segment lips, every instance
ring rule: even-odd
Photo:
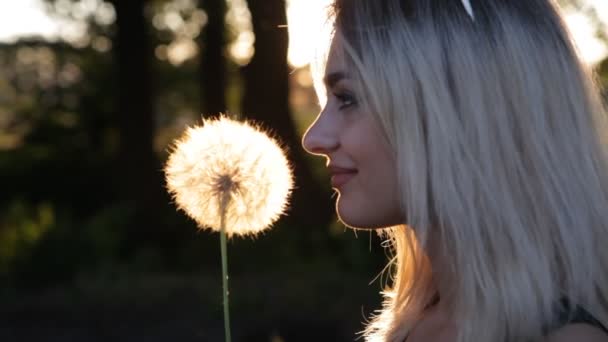
[[[331,181],[332,187],[337,188],[345,184],[356,175],[358,171],[355,169],[350,169],[331,165],[328,167],[331,174]]]

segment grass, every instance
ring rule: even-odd
[[[82,277],[71,285],[35,293],[14,294],[9,298],[4,298],[0,311],[0,340],[7,341],[160,341],[223,341],[221,277],[217,274],[199,275],[145,274],[123,274],[118,276],[94,276]],[[230,278],[230,298],[233,341],[297,342],[302,341],[354,341],[356,331],[362,330],[363,310],[367,316],[379,306],[378,285],[368,286],[369,277],[327,270],[316,272],[296,272],[232,274]]]

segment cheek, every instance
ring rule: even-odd
[[[403,216],[400,208],[398,194],[398,184],[395,163],[391,157],[390,148],[383,143],[383,139],[372,123],[366,119],[356,125],[356,129],[351,130],[347,136],[343,136],[342,145],[357,166],[360,173],[341,189],[336,205],[336,209],[339,217],[346,225],[359,228],[382,228],[403,223]]]

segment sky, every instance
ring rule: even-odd
[[[44,36],[49,37],[56,35],[58,30],[57,24],[46,14],[40,4],[41,0],[0,0],[0,41],[13,41],[19,36],[33,34],[40,34]]]
[[[43,0],[0,0],[0,42],[11,42],[25,35],[40,35],[49,39],[56,39],[60,36],[72,35],[75,40],[83,26],[73,25],[68,26],[65,22],[59,22],[46,14],[41,4]],[[322,18],[319,14],[323,7],[327,5],[330,0],[288,0],[288,20],[291,46],[289,53],[289,59],[292,65],[297,67],[305,65],[312,57],[315,45],[319,42],[319,33],[310,27],[320,27],[322,23]],[[594,37],[593,28],[583,14],[566,14],[566,21],[581,52],[583,59],[590,64],[601,60],[608,53],[608,49],[603,42]],[[595,7],[603,20],[608,23],[608,0],[586,0],[588,4]],[[82,0],[82,13],[86,12],[87,6],[96,6],[97,0]],[[62,1],[69,4],[69,0],[59,0]]]

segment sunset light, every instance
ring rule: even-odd
[[[245,341],[403,341],[429,309],[443,327],[416,334],[420,341],[432,341],[434,336],[473,342],[522,342],[560,334],[571,325],[565,314],[590,323],[599,335],[608,321],[608,265],[603,247],[608,239],[608,0],[0,0],[0,321],[0,341]],[[457,319],[456,328],[443,317]]]
[[[288,3],[288,25],[290,40],[290,47],[288,57],[290,64],[295,67],[301,67],[307,65],[314,56],[315,48],[319,42],[328,32],[324,31],[326,20],[326,10],[332,0],[290,0]]]
[[[20,37],[37,35],[50,40],[62,39],[77,45],[85,43],[86,27],[78,18],[82,19],[92,14],[98,23],[107,23],[115,20],[115,14],[111,5],[101,0],[87,0],[78,2],[75,20],[65,20],[58,16],[52,16],[46,13],[43,0],[22,0],[18,2],[0,1],[0,42],[13,42]],[[326,36],[327,32],[322,33],[326,19],[325,10],[332,0],[287,0],[288,29],[290,37],[289,62],[295,68],[306,66],[314,56],[315,49],[322,37]],[[228,4],[227,20],[235,35],[234,39],[228,48],[229,53],[238,64],[247,64],[254,52],[253,47],[255,39],[251,31],[250,15],[247,9],[245,0],[226,0]],[[608,53],[607,44],[597,37],[593,23],[584,13],[566,10],[565,19],[574,37],[583,58],[587,63],[594,64],[603,59]],[[188,59],[193,58],[199,53],[193,44],[181,40],[161,48],[155,52],[160,59],[167,59],[177,65]],[[586,6],[591,6],[597,11],[598,17],[608,25],[608,0],[585,0]],[[180,26],[181,20],[176,14],[167,12],[163,17],[164,21],[154,17],[154,27],[165,26],[174,27],[180,31],[184,31]],[[55,3],[55,11],[59,14],[68,11],[70,0],[60,0]],[[199,15],[202,19],[190,30],[198,35],[199,26],[206,24],[206,17]],[[193,7],[196,1],[180,1],[189,3]]]
[[[595,34],[595,29],[589,19],[580,13],[566,14],[565,19],[569,29],[573,35],[582,57],[587,63],[594,64],[603,60],[608,53],[608,49],[605,42],[601,41]],[[608,13],[604,12],[603,18],[605,22],[608,22]],[[603,5],[604,9],[608,10],[608,6]]]
[[[309,63],[314,53],[315,48],[323,36],[321,29],[325,21],[325,10],[332,0],[288,0],[288,19],[290,38],[289,63],[295,67],[301,67]],[[608,53],[608,46],[597,37],[593,23],[582,13],[573,13],[565,11],[565,19],[569,29],[573,35],[582,57],[587,63],[594,64],[602,60]],[[608,24],[608,0],[586,0],[587,5],[594,7],[603,23]]]

